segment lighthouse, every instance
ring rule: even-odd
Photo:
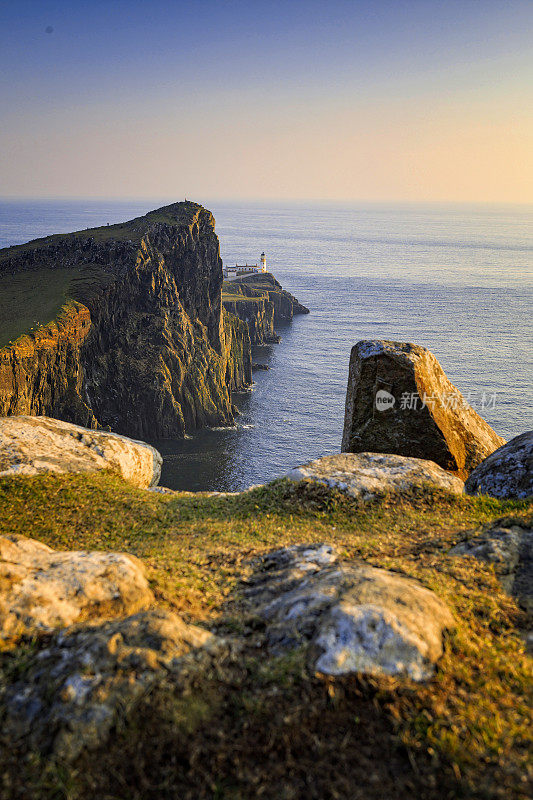
[[[264,252],[262,252],[260,258],[261,272],[265,272],[267,271],[266,264],[266,256]]]

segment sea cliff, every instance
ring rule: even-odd
[[[171,437],[202,426],[232,424],[234,411],[229,392],[246,388],[251,382],[250,342],[247,327],[221,310],[222,267],[213,215],[197,203],[185,202],[164,207],[127,223],[65,235],[57,235],[0,251],[0,280],[17,279],[26,289],[30,301],[38,308],[39,285],[43,280],[56,282],[59,309],[54,319],[22,333],[0,350],[0,415],[44,414],[93,427],[108,427],[128,435],[148,438]]]

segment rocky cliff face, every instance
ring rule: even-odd
[[[237,281],[224,283],[222,297],[223,306],[227,311],[245,323],[249,332],[251,344],[255,346],[273,342],[278,342],[279,338],[274,329],[274,304],[268,299],[268,294]]]
[[[262,295],[266,295],[268,299],[272,304],[274,308],[274,324],[291,320],[295,314],[309,314],[309,309],[304,306],[292,295],[284,289],[271,273],[259,273],[237,279],[233,284],[240,284],[245,287],[254,289]]]
[[[231,424],[234,416],[229,391],[244,388],[251,380],[250,341],[245,327],[221,312],[222,268],[212,214],[200,206],[188,202],[174,204],[127,223],[65,236],[56,236],[0,251],[0,274],[34,270],[37,284],[40,269],[72,268],[80,274],[79,286],[54,322],[0,350],[0,415],[43,414],[94,427],[100,425],[140,438],[168,438],[201,426]]]
[[[73,301],[64,308],[56,321],[30,335],[21,336],[13,345],[0,350],[0,416],[28,414],[35,415],[48,415],[56,418],[74,421],[88,427],[96,427],[95,417],[88,404],[80,355],[80,350],[91,328],[91,317],[88,308]]]
[[[247,324],[252,345],[263,345],[267,343],[278,342],[279,338],[274,329],[275,323],[291,321],[294,314],[306,314],[310,311],[300,304],[296,298],[282,288],[281,284],[269,273],[259,273],[223,283],[222,297],[224,308]]]
[[[223,323],[226,365],[225,381],[230,391],[238,391],[252,384],[252,367],[251,344],[248,325],[236,316],[230,313],[224,308],[223,313]]]

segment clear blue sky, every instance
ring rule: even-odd
[[[399,0],[271,2],[193,2],[111,2],[22,2],[0,5],[0,105],[2,109],[0,194],[26,196],[127,196],[291,198],[530,201],[533,176],[531,156],[533,2],[529,0]]]

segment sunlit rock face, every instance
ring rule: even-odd
[[[162,457],[156,449],[145,443],[116,434],[103,431],[97,431],[62,421],[44,417],[18,416],[0,418],[0,477],[54,473],[82,473],[102,471],[112,471],[139,488],[147,488],[157,484],[161,473]]]
[[[369,452],[390,453],[431,460],[464,480],[475,467],[496,449],[505,443],[466,401],[459,391],[448,379],[434,355],[424,347],[404,342],[365,340],[353,346],[350,359],[342,450],[346,452]]]
[[[510,498],[521,499],[533,496],[533,431],[529,431],[513,439],[486,458],[470,475],[465,485],[466,492],[470,494],[483,494],[502,499]]]
[[[132,613],[148,608],[154,599],[147,581],[143,564],[135,556],[111,552],[57,551],[35,540],[20,536],[0,536],[0,644],[14,642],[22,636],[35,636],[85,620],[99,620]]]

